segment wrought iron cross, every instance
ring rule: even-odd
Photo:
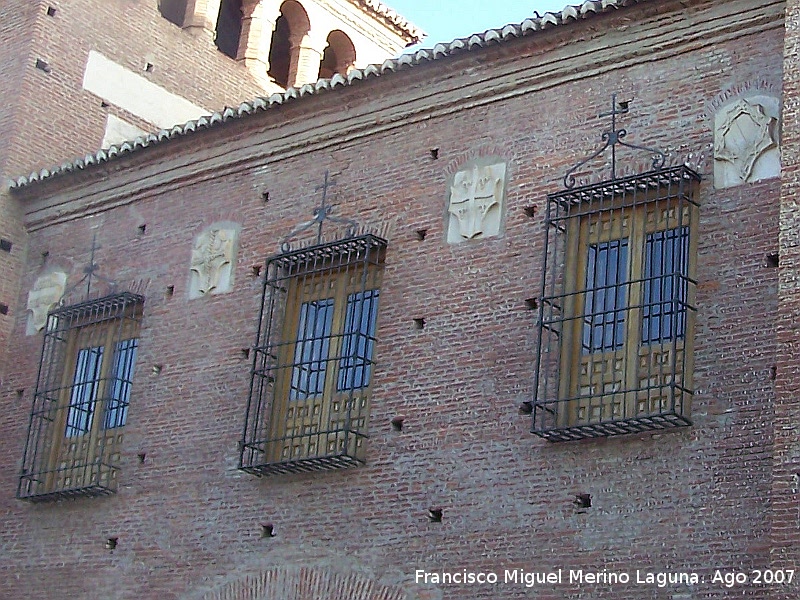
[[[79,286],[85,282],[86,284],[86,300],[90,297],[91,291],[92,279],[95,278],[107,283],[112,287],[116,286],[116,282],[108,278],[102,276],[97,273],[98,269],[98,265],[95,261],[95,257],[96,251],[102,247],[96,243],[96,232],[94,232],[91,248],[89,263],[82,269],[83,277],[73,285],[66,289],[62,296],[62,301]]]
[[[321,243],[322,235],[322,228],[324,220],[329,217],[332,209],[332,205],[327,204],[327,197],[328,189],[336,184],[329,179],[329,171],[326,169],[324,176],[323,184],[314,188],[317,192],[322,191],[320,206],[314,210],[314,218],[318,224],[317,243]]]
[[[611,129],[603,133],[603,139],[607,139],[606,147],[610,145],[611,149],[611,163],[612,179],[616,179],[616,144],[627,134],[626,129],[616,130],[616,116],[627,113],[629,109],[628,102],[626,101],[619,103],[620,110],[617,110],[616,94],[612,94],[611,109],[609,112],[601,113],[597,118],[611,117]]]
[[[281,244],[281,248],[282,252],[287,252],[291,250],[290,240],[302,232],[312,227],[316,224],[317,230],[316,243],[321,245],[323,237],[322,231],[325,220],[348,225],[347,236],[354,236],[359,224],[353,220],[331,216],[333,205],[328,204],[328,190],[336,184],[330,180],[329,172],[327,169],[325,172],[323,183],[315,188],[316,192],[322,191],[320,205],[313,210],[313,218],[295,227],[283,240]]]
[[[603,132],[601,138],[605,143],[601,148],[569,169],[566,173],[564,179],[564,186],[569,189],[575,186],[576,181],[574,175],[576,170],[603,153],[606,149],[611,148],[611,180],[617,179],[616,172],[616,148],[617,144],[633,149],[647,152],[653,154],[652,170],[662,168],[666,160],[666,156],[662,151],[633,144],[623,141],[627,134],[626,129],[617,129],[617,115],[629,113],[629,101],[616,102],[616,94],[612,94],[610,111],[599,114],[597,118],[611,117],[611,128]]]

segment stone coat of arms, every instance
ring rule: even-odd
[[[778,109],[776,100],[765,96],[738,99],[720,110],[715,117],[714,164],[715,187],[724,188],[778,176],[780,172],[780,155],[778,133]]]
[[[28,295],[27,308],[29,312],[26,330],[26,335],[34,335],[45,327],[49,311],[57,306],[64,293],[67,279],[66,273],[57,271],[44,274],[37,279]]]
[[[233,229],[212,228],[203,232],[195,241],[192,254],[189,293],[190,298],[196,298],[211,294],[225,293],[232,289],[232,282],[233,268],[237,231]]]
[[[451,187],[448,209],[449,217],[448,242],[453,243],[483,238],[497,235],[500,231],[506,168],[505,162],[483,166],[479,165],[468,166],[455,173]]]

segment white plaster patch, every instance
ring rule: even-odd
[[[135,126],[113,115],[109,114],[107,118],[104,136],[101,144],[101,148],[106,149],[113,145],[118,145],[124,142],[133,140],[140,136],[146,135],[146,132]]]
[[[44,328],[46,324],[48,312],[56,306],[64,294],[67,278],[66,272],[55,271],[41,275],[36,281],[28,296],[27,306],[28,314],[26,329],[26,335],[34,335]]]
[[[83,78],[83,88],[113,105],[119,107],[159,128],[164,129],[196,119],[211,112],[159,86],[118,64],[95,51],[90,50]]]

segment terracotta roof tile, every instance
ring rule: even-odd
[[[510,24],[498,29],[493,29],[445,44],[437,44],[431,49],[420,50],[413,54],[405,54],[397,58],[387,60],[380,65],[370,65],[363,69],[351,71],[346,77],[338,73],[329,79],[322,79],[313,84],[306,84],[299,88],[290,88],[284,92],[242,103],[237,108],[227,107],[222,111],[156,133],[138,137],[134,140],[49,169],[44,169],[9,181],[10,189],[21,188],[38,181],[68,172],[85,169],[89,165],[102,163],[124,154],[228,121],[258,112],[306,96],[322,93],[340,86],[355,85],[361,81],[429,61],[442,59],[466,50],[470,51],[495,43],[502,43],[507,40],[532,34],[550,27],[564,25],[570,22],[642,2],[647,0],[589,0],[579,5],[568,6],[559,12],[548,12],[543,15],[537,14],[519,24]],[[395,12],[375,0],[354,0],[370,7],[381,5],[390,14]]]

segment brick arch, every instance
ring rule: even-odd
[[[410,596],[398,587],[381,585],[360,573],[342,573],[319,567],[302,567],[296,568],[278,567],[253,575],[246,576],[202,596],[199,600],[411,600]]]
[[[319,75],[320,78],[330,78],[336,73],[346,75],[353,67],[356,61],[356,50],[352,41],[342,30],[334,30],[329,33],[327,40],[328,44],[323,53],[320,66]]]
[[[277,83],[283,87],[290,87],[295,84],[300,56],[300,40],[310,31],[310,22],[308,14],[302,3],[297,0],[285,0],[280,7],[280,14],[275,23],[275,28],[271,39],[268,75]]]

